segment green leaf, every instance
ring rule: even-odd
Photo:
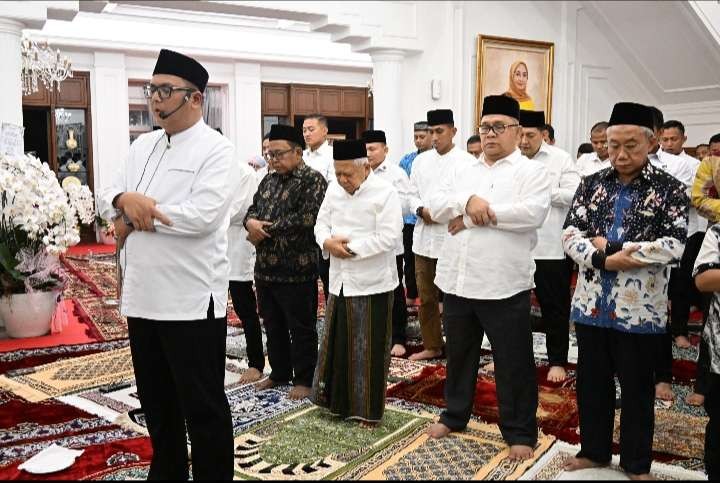
[[[0,264],[12,277],[14,279],[18,281],[23,281],[25,277],[24,277],[22,273],[16,270],[15,268],[19,262],[16,259],[6,244],[0,242]]]

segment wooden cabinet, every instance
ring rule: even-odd
[[[304,116],[315,113],[319,113],[329,117],[366,118],[367,108],[367,89],[354,87],[302,85],[298,84],[282,84],[262,83],[262,116],[283,116],[287,117]]]
[[[325,115],[335,117],[343,115],[344,110],[342,104],[343,92],[339,89],[319,89],[319,112],[321,112]]]
[[[79,75],[84,73],[79,73],[72,78],[68,78],[60,84],[60,90],[54,93],[56,98],[55,104],[64,107],[84,107],[88,106],[88,102],[89,84],[87,75]]]
[[[365,117],[365,108],[367,96],[365,89],[345,89],[342,93],[342,110],[345,115],[353,117]]]
[[[48,90],[40,80],[38,83],[39,90],[31,95],[23,95],[22,101],[23,105],[30,106],[49,106],[51,103],[51,91]]]
[[[280,85],[264,84],[262,87],[262,112],[264,115],[285,116],[289,116],[289,90],[287,85]]]
[[[291,86],[292,111],[294,115],[306,115],[318,112],[318,100],[319,92],[318,88],[300,87]]]

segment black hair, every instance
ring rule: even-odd
[[[591,127],[590,134],[597,132],[603,131],[603,132],[609,127],[609,123],[606,121],[601,121],[596,123]]]
[[[678,130],[683,136],[685,133],[685,129],[684,125],[680,122],[676,120],[669,120],[662,125],[662,129],[670,129],[674,128]]]
[[[467,143],[466,144],[468,145],[476,143],[481,142],[481,139],[479,135],[472,135],[467,139]]]
[[[551,141],[554,141],[555,139],[555,132],[553,127],[549,124],[545,124],[543,128],[541,129],[548,132],[548,136]]]
[[[720,133],[719,133],[712,136],[709,141],[709,144],[718,143],[720,143]]]
[[[327,127],[328,124],[327,119],[324,115],[317,113],[312,113],[305,117],[306,121],[308,119],[315,119],[320,123]]]
[[[580,144],[577,151],[578,155],[586,154],[591,153],[594,151],[591,143],[584,143]]]
[[[654,130],[661,130],[664,123],[664,117],[662,112],[657,107],[653,106],[648,106],[652,112],[653,120],[653,126]]]

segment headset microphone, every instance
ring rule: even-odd
[[[159,112],[158,115],[160,119],[164,120],[168,118],[184,106],[189,99],[190,97],[189,95],[185,95],[182,103],[176,108],[170,112],[168,113],[163,112]]]

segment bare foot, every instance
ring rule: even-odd
[[[293,387],[288,394],[288,398],[292,400],[298,400],[306,398],[310,396],[311,392],[311,388],[304,386],[299,385]]]
[[[603,464],[595,462],[587,458],[578,457],[574,457],[564,462],[563,469],[570,472],[584,469],[593,468],[597,468],[607,466],[607,464]]]
[[[685,402],[689,405],[694,406],[702,406],[704,403],[705,396],[701,394],[694,392],[690,394],[685,398]]]
[[[256,391],[260,391],[278,386],[280,384],[278,384],[273,381],[272,381],[269,377],[265,379],[258,382],[254,385],[254,387]]]
[[[482,367],[482,370],[489,372],[494,372],[494,362],[491,362]]]
[[[396,357],[403,357],[406,353],[407,352],[405,347],[401,344],[394,344],[391,350],[391,356]]]
[[[656,480],[651,475],[647,473],[645,474],[637,474],[627,473],[626,471],[626,474],[630,480]]]
[[[365,429],[375,429],[379,424],[378,422],[360,421],[359,423],[359,427]]]
[[[688,348],[692,345],[689,339],[685,336],[679,336],[675,337],[675,345],[679,348]]]
[[[656,384],[656,398],[661,400],[670,401],[674,401],[674,394],[672,388],[670,384],[665,382],[661,382]]]
[[[567,376],[565,369],[561,366],[552,366],[549,371],[547,377],[547,381],[556,383],[561,382],[565,380]]]
[[[442,355],[442,351],[438,350],[424,350],[420,352],[413,354],[408,357],[409,360],[415,360],[413,361],[431,359],[440,357]]]
[[[508,458],[511,460],[522,461],[532,458],[534,456],[534,452],[532,447],[524,445],[511,445],[509,454]]]
[[[242,373],[239,380],[239,384],[246,384],[256,382],[263,378],[263,373],[257,369],[251,367]]]
[[[430,438],[436,439],[440,439],[446,437],[451,431],[451,429],[445,425],[441,423],[434,423],[427,429],[427,433]]]

